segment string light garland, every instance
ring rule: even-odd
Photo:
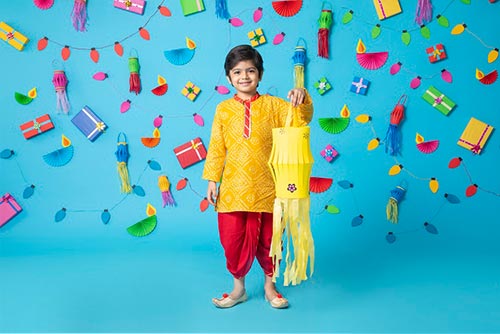
[[[422,80],[429,80],[439,75],[443,81],[448,83],[452,83],[453,77],[451,72],[444,68],[437,72],[431,75],[423,76],[415,72],[410,70],[403,67],[403,62],[398,61],[390,67],[389,71],[391,75],[395,75],[401,71],[401,70],[412,75],[412,78],[409,84],[410,88],[414,89],[418,88],[421,84]]]
[[[45,36],[39,39],[37,45],[37,49],[40,51],[44,50],[50,42],[59,46],[62,47],[61,52],[61,57],[65,62],[71,56],[71,50],[88,51],[91,60],[96,63],[100,60],[100,55],[99,50],[107,49],[112,47],[117,55],[121,57],[123,54],[123,48],[122,43],[131,38],[138,35],[145,40],[150,40],[151,37],[149,32],[146,27],[154,16],[158,13],[166,17],[170,17],[171,13],[168,7],[162,5],[166,0],[162,0],[152,14],[148,18],[145,23],[134,32],[122,38],[115,41],[115,42],[99,46],[85,47],[78,47],[69,45],[66,43],[62,43],[58,41],[50,39]]]
[[[474,182],[472,177],[465,163],[461,157],[455,157],[450,160],[448,164],[448,168],[453,169],[458,168],[456,167],[462,166],[466,174],[469,181],[469,184],[465,190],[465,193],[466,197],[470,197],[474,196],[477,192],[479,190],[484,192],[495,196],[500,197],[500,193],[489,190],[479,186],[478,184]]]
[[[452,29],[451,32],[452,35],[459,35],[463,33],[464,32],[466,32],[472,36],[482,44],[485,48],[490,49],[490,50],[487,57],[488,63],[492,63],[498,59],[499,53],[499,48],[486,44],[480,37],[471,31],[465,23],[455,25]]]
[[[405,29],[401,30],[397,29],[384,25],[383,26],[379,23],[374,23],[367,20],[355,13],[353,10],[346,7],[340,7],[346,11],[342,17],[341,22],[345,25],[351,22],[355,18],[359,18],[359,21],[372,27],[371,33],[371,37],[374,39],[378,38],[381,34],[383,28],[384,29],[398,33],[400,33],[400,37],[403,44],[407,46],[411,43],[411,33],[419,30],[422,37],[429,40],[431,36],[431,32],[428,26],[433,20],[432,19],[427,22],[427,24],[423,23],[414,28]],[[448,19],[444,15],[444,14],[451,4],[457,0],[451,0],[441,12],[435,17],[438,24],[441,26],[446,28],[449,27],[449,23]]]
[[[3,149],[0,153],[0,158],[7,160],[7,159],[11,159],[15,162],[21,176],[25,184],[27,184],[24,189],[23,192],[23,198],[26,199],[31,197],[34,193],[35,189],[35,185],[32,183],[28,182],[22,169],[18,161],[17,160],[17,155],[15,151],[11,149],[7,148],[8,149]]]

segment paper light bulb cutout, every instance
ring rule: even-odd
[[[429,187],[432,193],[436,193],[437,192],[439,188],[439,184],[436,178],[431,178],[429,182]]]
[[[400,71],[402,64],[401,62],[396,62],[398,63],[394,63],[390,68],[390,74],[394,75],[398,73]]]
[[[453,168],[457,168],[461,163],[463,158],[457,157],[451,159],[448,165],[448,168],[453,169]]]
[[[380,24],[376,24],[372,29],[371,32],[371,36],[374,40],[375,39],[379,36],[381,32],[381,28]]]
[[[388,173],[390,176],[394,176],[400,173],[403,168],[403,165],[399,164],[400,165],[394,165],[389,169]]]
[[[262,17],[263,13],[263,9],[262,7],[258,7],[253,13],[253,21],[256,23],[260,21]]]
[[[44,50],[47,47],[48,43],[48,38],[46,37],[44,37],[40,39],[39,40],[37,44],[37,49],[40,51]]]
[[[144,39],[145,40],[150,40],[150,34],[148,30],[143,27],[140,27],[139,29],[139,33],[140,37]]]
[[[343,24],[346,24],[350,22],[353,18],[354,11],[350,10],[344,14],[341,21],[342,21]]]
[[[239,27],[243,25],[244,24],[242,20],[236,17],[232,18],[231,18],[228,20],[230,24],[234,27]]]
[[[92,77],[93,79],[98,81],[102,81],[106,79],[108,77],[106,73],[102,72],[96,72]]]
[[[132,185],[132,190],[134,193],[135,194],[140,197],[144,197],[145,196],[145,192],[143,188],[141,186],[137,185]]]
[[[105,224],[106,224],[110,221],[111,217],[111,214],[110,214],[108,209],[105,209],[101,214],[101,221]]]
[[[34,193],[35,185],[31,184],[31,185],[25,188],[23,192],[23,198],[26,199],[31,197]]]
[[[475,195],[477,193],[478,185],[476,184],[471,184],[466,188],[466,192],[465,193],[467,197],[471,197]]]
[[[99,52],[95,49],[97,48],[91,48],[90,54],[89,55],[92,61],[96,63],[99,61]]]
[[[437,15],[436,18],[439,25],[443,27],[447,27],[449,26],[449,22],[447,18],[445,16],[441,15]]]
[[[454,26],[451,31],[451,34],[456,35],[462,34],[465,30],[467,26],[465,25],[467,24],[458,24]]]
[[[493,48],[488,54],[488,63],[491,63],[498,59],[499,53],[499,49],[497,48]]]
[[[122,45],[117,41],[114,43],[114,50],[117,55],[121,57],[122,55],[123,57],[123,51],[124,53]]]
[[[120,112],[123,113],[127,112],[130,109],[131,105],[131,101],[129,100],[125,100],[127,101],[122,102],[120,108]]]

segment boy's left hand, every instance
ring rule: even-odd
[[[305,90],[301,88],[293,88],[288,92],[287,97],[290,101],[294,107],[296,107],[301,104],[302,104],[305,98]]]

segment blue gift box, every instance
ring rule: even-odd
[[[92,142],[100,136],[105,130],[107,126],[88,106],[84,106],[72,119],[72,123]]]
[[[366,95],[368,87],[370,83],[370,81],[364,78],[362,78],[355,76],[352,82],[350,87],[350,91],[355,93],[357,94]]]

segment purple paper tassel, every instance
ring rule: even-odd
[[[62,111],[66,114],[68,114],[70,107],[66,92],[66,88],[68,81],[64,71],[60,70],[55,70],[52,81],[56,92],[56,107],[58,111]]]
[[[87,17],[86,4],[86,0],[74,0],[74,4],[73,9],[71,14],[72,22],[73,25],[76,30],[77,31],[81,31],[81,32],[85,31],[86,21]]]
[[[166,205],[171,206],[175,206],[175,202],[170,191],[165,191],[167,192],[162,192],[163,206],[164,208]]]
[[[216,0],[216,16],[221,19],[229,19],[230,17],[229,10],[228,12],[226,0]]]
[[[431,21],[432,17],[432,7],[431,0],[418,0],[417,8],[416,12],[415,21],[418,25],[422,25],[427,23]]]
[[[384,141],[385,143],[385,152],[392,156],[397,156],[400,152],[400,148],[401,136],[397,125],[391,124],[390,124],[386,133],[386,136]]]

